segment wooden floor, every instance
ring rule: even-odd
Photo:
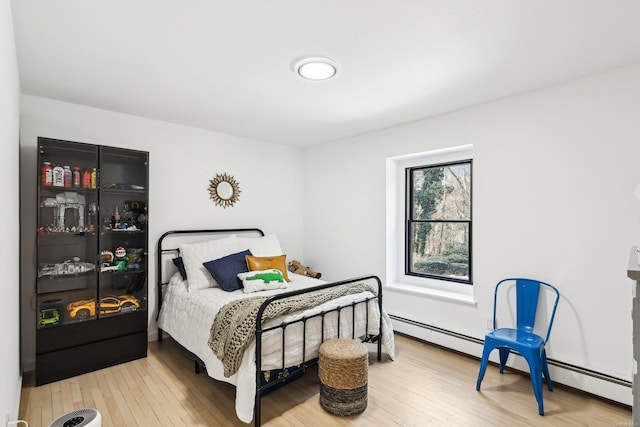
[[[553,392],[544,391],[545,417],[540,417],[528,377],[511,371],[500,375],[496,366],[489,366],[480,393],[474,389],[480,360],[424,343],[402,335],[396,335],[397,361],[391,361],[386,354],[381,362],[376,361],[374,352],[370,353],[368,408],[358,416],[342,418],[329,415],[319,406],[319,384],[316,367],[309,371],[304,377],[264,397],[262,422],[266,426],[551,426],[631,426],[631,408],[613,404],[558,385]],[[35,388],[32,373],[24,375],[19,417],[28,421],[30,427],[47,426],[56,418],[75,409],[86,407],[96,408],[101,412],[103,427],[162,426],[247,426],[236,418],[234,407],[234,386],[212,380],[204,372],[195,375],[192,364],[170,338],[162,343],[149,343],[149,357],[143,359]]]

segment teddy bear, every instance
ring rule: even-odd
[[[300,262],[296,260],[289,261],[288,267],[289,271],[298,274],[318,279],[321,277],[321,273],[312,270],[300,264]]]

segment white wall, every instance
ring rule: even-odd
[[[640,178],[640,66],[633,66],[440,116],[305,150],[305,256],[308,263],[330,280],[374,272],[386,280],[385,261],[385,158],[473,143],[474,250],[474,305],[386,291],[385,304],[389,313],[477,338],[485,337],[487,320],[491,314],[493,285],[506,276],[529,276],[558,285],[562,298],[548,350],[548,357],[631,381],[632,357],[631,328],[631,281],[625,277],[629,247],[640,243],[640,202],[631,195]],[[582,376],[563,372],[561,382],[596,393]],[[607,396],[630,404],[630,389],[625,387]],[[481,347],[466,349],[462,343],[459,348],[479,356]],[[427,332],[425,339],[439,340]]]
[[[3,236],[3,243],[0,247],[0,271],[2,271],[2,298],[0,298],[0,354],[0,422],[3,426],[7,415],[12,420],[17,419],[21,384],[19,321],[20,282],[19,271],[19,231],[21,224],[19,213],[19,189],[16,184],[19,178],[19,131],[20,89],[17,61],[14,39],[11,9],[9,0],[0,0],[0,156],[2,163],[0,170],[0,181],[3,185],[3,211],[1,217],[4,225]]]
[[[22,239],[24,243],[22,273],[24,277],[22,302],[23,312],[23,362],[28,369],[32,368],[34,357],[35,313],[30,304],[34,289],[35,272],[32,264],[36,225],[36,181],[38,172],[36,146],[39,136],[150,151],[149,219],[150,266],[155,266],[154,250],[158,237],[167,230],[178,229],[258,227],[268,234],[277,234],[289,259],[302,259],[302,204],[295,196],[304,192],[299,178],[302,174],[302,153],[298,149],[117,113],[27,95],[23,95],[21,109],[22,115],[20,144],[22,173],[21,180],[23,216]],[[209,182],[216,174],[225,172],[233,176],[238,181],[241,192],[235,206],[224,209],[211,201],[208,190]],[[155,319],[155,268],[149,273],[150,335],[153,340],[156,336]]]

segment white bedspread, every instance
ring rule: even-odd
[[[227,292],[219,288],[210,288],[189,292],[185,283],[177,272],[165,288],[162,306],[158,322],[159,327],[171,335],[173,339],[193,353],[205,363],[208,375],[215,379],[236,385],[236,412],[239,419],[247,423],[252,421],[255,395],[255,339],[245,351],[241,366],[237,373],[229,377],[224,377],[224,368],[208,345],[210,331],[215,315],[223,305],[235,299],[269,295],[317,285],[326,282],[300,275],[288,273],[291,280],[286,289],[280,289],[246,294],[241,291]],[[281,331],[274,331],[263,336],[262,353],[262,370],[282,369]],[[292,366],[302,363],[302,352],[301,337],[302,323],[287,328],[285,362],[285,366]],[[345,302],[358,301],[372,293],[364,293],[346,296],[301,313],[297,313],[273,320],[270,324],[277,324],[344,304]],[[307,342],[305,354],[305,361],[317,357],[321,336],[319,318],[307,322]],[[396,358],[392,326],[387,314],[383,311],[383,347],[392,359]],[[378,334],[379,317],[377,301],[370,301],[369,306],[368,334]],[[364,303],[356,306],[356,338],[365,334],[367,310]],[[325,315],[324,339],[337,337],[337,314]],[[340,336],[351,337],[351,309],[343,309],[340,321]]]

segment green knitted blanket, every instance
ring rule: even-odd
[[[223,364],[225,378],[233,375],[239,368],[244,351],[255,336],[256,326],[256,316],[261,305],[269,297],[254,297],[237,300],[224,305],[217,314],[212,325],[208,345]],[[262,322],[264,323],[278,316],[287,314],[297,311],[311,308],[339,297],[369,291],[377,295],[377,291],[367,284],[360,283],[343,285],[277,300],[268,305],[263,313]]]

